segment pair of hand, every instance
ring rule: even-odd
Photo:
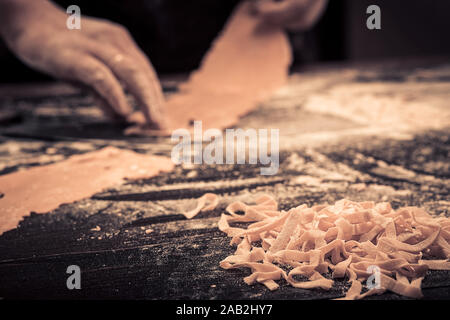
[[[150,62],[137,45],[124,27],[108,21],[83,16],[81,20],[81,30],[69,30],[66,26],[67,14],[47,0],[0,0],[0,31],[8,46],[19,58],[32,67],[58,78],[83,84],[93,89],[106,113],[115,117],[129,119],[133,111],[126,98],[122,85],[126,87],[137,101],[150,127],[158,129],[166,128],[164,109],[164,99],[158,78]],[[261,18],[264,22],[296,30],[304,30],[312,26],[318,18],[326,5],[326,0],[285,0],[276,2],[272,0],[257,0],[252,2],[252,13]]]

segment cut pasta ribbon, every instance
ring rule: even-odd
[[[200,197],[197,201],[197,206],[193,210],[186,212],[182,214],[188,219],[190,219],[197,215],[200,212],[208,211],[213,210],[215,209],[219,202],[219,197],[215,194],[211,193],[207,193]]]
[[[257,197],[255,205],[248,205],[241,202],[234,202],[226,208],[227,214],[222,214],[218,224],[219,229],[231,237],[231,244],[237,244],[236,252],[219,263],[223,269],[250,268],[253,274],[243,279],[247,284],[262,283],[272,291],[279,287],[275,280],[285,279],[291,286],[299,288],[321,288],[327,290],[333,286],[333,279],[347,277],[352,284],[343,299],[361,299],[370,295],[383,293],[387,290],[412,298],[422,298],[421,283],[427,270],[450,270],[450,219],[444,217],[434,218],[422,209],[414,207],[407,207],[394,211],[389,203],[357,202],[343,199],[330,206],[323,205],[310,208],[304,205],[285,211],[279,211],[276,201],[268,195]],[[363,280],[372,283],[375,268],[377,270],[376,285],[370,286],[369,290],[363,293]],[[234,227],[229,225],[234,222],[251,222],[246,228]],[[299,282],[298,276],[308,280]],[[324,277],[330,273],[332,279]]]

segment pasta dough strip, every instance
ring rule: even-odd
[[[224,259],[220,264],[223,269],[242,268],[250,268],[252,273],[244,279],[247,284],[261,283],[271,290],[275,290],[280,286],[275,282],[283,277],[291,286],[299,288],[321,288],[328,291],[333,285],[334,279],[346,278],[351,282],[351,286],[343,299],[361,299],[372,294],[380,294],[388,290],[412,298],[422,298],[420,286],[427,270],[450,270],[449,218],[435,218],[422,209],[414,207],[406,207],[394,211],[389,203],[355,202],[345,199],[340,200],[333,205],[308,207],[303,205],[288,211],[277,211],[276,201],[268,195],[257,199],[255,205],[248,205],[241,202],[236,202],[229,205],[219,221],[219,229],[232,238],[232,244],[239,244],[235,254]],[[376,287],[371,287],[363,294],[363,282],[374,275],[380,280]],[[230,227],[231,222],[253,222],[245,228]],[[294,276],[306,276],[309,281],[297,281]],[[331,280],[325,277],[329,270],[333,271]],[[284,270],[285,266],[291,266],[290,271]],[[243,210],[243,216],[236,213]]]

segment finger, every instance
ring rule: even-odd
[[[266,22],[278,26],[282,26],[299,16],[299,11],[301,11],[306,2],[301,0],[297,1],[285,0],[276,2],[272,0],[260,0],[255,3],[254,11],[256,15]]]
[[[156,73],[152,65],[147,57],[141,50],[129,32],[125,28],[121,27],[116,33],[116,41],[110,42],[121,50],[128,53],[135,58],[138,63],[140,63],[149,79],[154,85],[155,93],[160,100],[161,105],[164,105],[164,101],[165,101],[162,88],[160,82]]]
[[[95,106],[100,108],[107,117],[113,121],[127,121],[128,117],[124,118],[118,115],[114,110],[99,94],[94,91],[93,95],[94,99],[94,104]]]
[[[92,39],[104,41],[130,57],[134,59],[134,61],[143,71],[152,87],[150,89],[157,102],[154,106],[155,112],[162,118],[159,122],[161,127],[167,127],[166,115],[164,106],[165,101],[160,82],[154,69],[150,62],[143,52],[139,48],[126,28],[118,24],[113,23],[109,21],[99,21],[98,18],[90,21],[89,27],[91,28],[90,35]],[[149,112],[145,112],[146,116]],[[144,106],[141,102],[141,107]]]
[[[111,113],[118,117],[125,118],[133,111],[128,103],[120,83],[106,65],[97,59],[88,55],[83,55],[79,53],[67,53],[54,60],[53,63],[56,64],[53,69],[58,76],[66,79],[79,82],[91,88],[105,101],[107,107]]]
[[[313,24],[314,20],[311,21],[310,16],[311,9],[314,9],[314,7],[323,6],[326,0],[284,0],[279,2],[275,2],[272,0],[261,0],[256,2],[256,7],[254,10],[259,17],[266,23],[286,28],[290,28],[294,25],[299,25],[298,30],[306,29]]]
[[[304,13],[300,19],[298,18],[293,19],[290,23],[286,24],[286,28],[294,31],[297,30],[297,31],[302,30],[306,30],[312,27],[318,20],[322,15],[326,8],[328,0],[315,0],[310,2],[312,3],[305,9]]]
[[[132,95],[136,98],[143,113],[147,120],[148,124],[156,128],[164,128],[165,120],[162,114],[162,108],[160,94],[155,89],[155,82],[149,79],[146,73],[136,61],[120,51],[113,47],[108,45],[102,45],[100,46],[96,43],[90,43],[87,49],[94,56],[104,62],[125,85]]]
[[[99,108],[103,113],[106,116],[110,119],[114,121],[128,121],[128,120],[132,113],[125,118],[117,113],[93,88],[84,84],[79,81],[69,80],[66,79],[67,82],[74,87],[77,88],[83,92],[89,92],[92,96],[93,102],[92,100],[92,105]]]

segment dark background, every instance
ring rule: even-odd
[[[304,33],[289,33],[295,56],[294,67],[324,61],[355,61],[394,58],[432,56],[450,56],[450,41],[448,41],[450,30],[450,1],[444,0],[371,0],[330,0],[325,15],[313,29]],[[105,18],[125,25],[131,32],[140,46],[149,57],[159,73],[169,73],[186,72],[197,67],[203,55],[225,22],[238,0],[136,0],[132,1],[118,0],[114,1],[102,0],[58,0],[59,4],[64,7],[74,4],[80,5],[82,14]],[[29,69],[14,57],[0,40],[0,82],[26,82],[49,79],[41,74]],[[374,3],[381,7],[382,30],[367,30],[366,25],[366,7]]]

